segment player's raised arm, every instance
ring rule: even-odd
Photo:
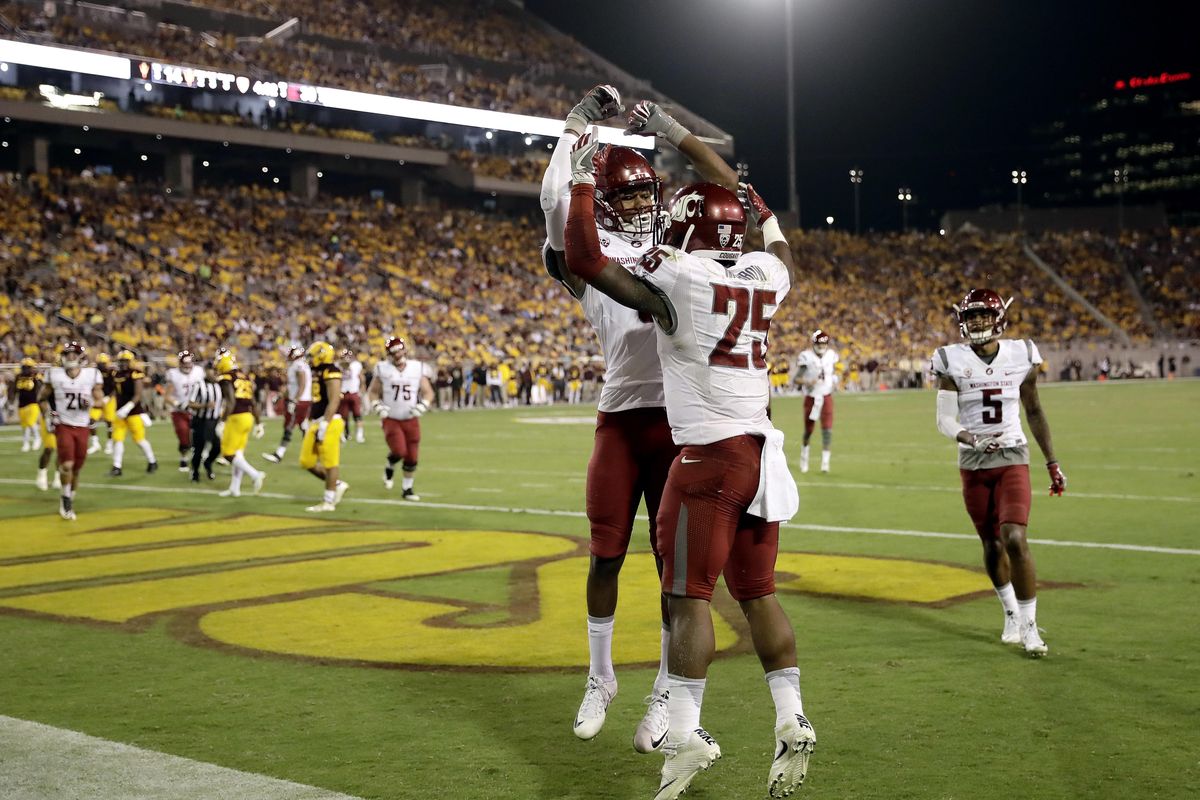
[[[782,233],[777,218],[750,183],[736,183],[738,199],[746,210],[748,219],[762,231],[765,250],[782,261],[787,269],[790,284],[795,285],[797,277],[795,262],[788,242]]]
[[[594,211],[595,176],[593,160],[598,145],[590,132],[579,139],[571,153],[572,173],[571,201],[566,230],[566,252],[567,266],[572,273],[623,305],[650,314],[666,329],[673,326],[672,313],[666,301],[645,283],[632,275],[622,266],[604,256],[596,229]]]
[[[1033,367],[1020,386],[1020,399],[1024,408],[1029,428],[1043,453],[1051,482],[1049,492],[1051,496],[1061,496],[1065,491],[1066,477],[1055,456],[1049,425],[1041,405],[1036,383],[1037,371]]]
[[[662,137],[683,154],[697,171],[703,181],[718,184],[732,191],[738,191],[738,174],[725,162],[722,157],[656,104],[644,99],[634,107],[627,119],[626,133],[634,135],[654,135]]]

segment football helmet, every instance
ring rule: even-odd
[[[648,161],[636,150],[620,146],[608,146],[597,154],[595,217],[601,227],[615,234],[656,244],[661,240],[662,224],[661,182]]]
[[[386,344],[385,349],[393,364],[399,367],[406,359],[406,344],[402,337],[391,337]]]
[[[25,357],[20,362],[21,373],[25,375],[31,375],[36,369],[36,362],[33,358]]]
[[[357,356],[351,348],[343,348],[339,354],[339,358],[348,363],[355,360]]]
[[[100,352],[96,358],[97,367],[106,368],[111,365],[111,358],[109,354],[105,352]]]
[[[335,352],[332,345],[323,341],[319,341],[314,343],[308,348],[307,353],[309,363],[314,367],[333,364]]]
[[[194,354],[189,350],[185,349],[178,352],[177,356],[179,365],[181,368],[185,366],[189,367],[193,365],[195,361]]]
[[[1008,325],[1007,310],[1013,301],[1013,297],[1005,301],[996,292],[989,289],[976,288],[969,291],[954,309],[962,337],[972,344],[985,344],[999,338]]]
[[[666,244],[701,257],[732,263],[740,257],[746,228],[746,213],[735,193],[716,184],[702,182],[690,184],[677,191],[670,202],[667,215],[668,225],[664,240]]]
[[[135,356],[133,352],[127,349],[123,349],[117,356],[118,363],[124,365],[132,364],[135,360]]]
[[[77,341],[71,341],[64,345],[60,353],[60,361],[63,367],[69,369],[79,368],[83,365],[86,353],[85,347]]]
[[[217,373],[221,375],[229,374],[235,371],[237,367],[236,360],[232,353],[226,350],[222,353],[219,353],[214,363]]]
[[[828,349],[830,345],[830,336],[822,330],[818,329],[811,334],[811,339],[813,350],[817,355],[823,355]]]

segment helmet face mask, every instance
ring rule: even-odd
[[[1005,302],[995,291],[987,289],[972,289],[955,309],[961,336],[973,345],[983,345],[1001,337],[1007,326],[1007,309],[1012,302],[1012,298]]]
[[[389,339],[385,347],[387,353],[390,361],[395,367],[401,369],[405,366],[407,358],[406,345],[403,339],[399,337],[394,337]]]
[[[597,223],[606,230],[627,239],[645,241],[652,245],[660,243],[663,225],[661,194],[661,182],[647,160],[634,149],[610,145],[597,156],[597,179],[595,213]]]
[[[190,373],[195,361],[193,354],[188,350],[183,350],[178,353],[179,368],[182,373],[186,374]]]
[[[819,356],[824,355],[828,350],[830,346],[830,336],[822,330],[819,329],[811,335],[812,347],[813,351]]]

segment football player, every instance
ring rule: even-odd
[[[111,455],[113,448],[113,425],[115,421],[116,404],[114,375],[109,354],[105,352],[99,352],[96,357],[96,367],[103,379],[102,389],[104,396],[102,404],[93,406],[90,412],[90,418],[93,424],[88,453],[94,453],[99,451],[101,447],[95,424],[101,421],[105,423],[107,433],[104,451],[106,455]]]
[[[355,442],[360,443],[365,443],[364,433],[361,423],[361,413],[362,405],[360,393],[362,380],[363,365],[352,349],[346,348],[340,352],[341,363],[345,365],[343,374],[342,389],[342,397],[338,410],[347,427],[343,434],[343,440],[348,442],[350,437],[349,426],[352,419],[356,430]]]
[[[191,415],[188,409],[188,404],[196,385],[203,380],[203,369],[195,368],[195,356],[187,349],[180,351],[177,356],[179,366],[168,369],[166,376],[166,395],[165,400],[171,414],[172,422],[178,443],[179,461],[179,472],[186,472],[190,470],[187,455],[191,447]]]
[[[320,513],[334,511],[350,485],[339,479],[340,447],[344,421],[337,411],[341,400],[342,371],[336,362],[333,345],[319,340],[309,347],[307,355],[312,372],[312,405],[310,411],[311,422],[303,440],[299,465],[323,481],[325,486],[322,502],[307,508],[309,512]]]
[[[830,463],[834,407],[833,393],[839,381],[836,367],[840,357],[830,346],[830,337],[824,330],[818,329],[811,335],[811,348],[801,353],[797,363],[798,378],[804,397],[805,426],[800,461],[800,472],[807,473],[809,469],[809,442],[817,421],[821,423],[822,439],[821,473],[830,472]]]
[[[123,349],[118,356],[118,366],[113,377],[117,407],[113,429],[113,440],[112,467],[108,475],[115,477],[121,477],[126,436],[128,431],[147,459],[147,473],[157,472],[158,466],[151,444],[146,437],[143,415],[145,411],[142,399],[146,375],[136,364],[134,352]]]
[[[18,416],[22,431],[22,442],[21,453],[42,450],[41,425],[41,412],[38,404],[42,379],[38,373],[35,360],[31,358],[22,358],[15,382],[17,397]]]
[[[77,342],[71,342],[64,346],[60,355],[60,366],[51,370],[41,390],[39,401],[42,414],[47,421],[47,429],[57,442],[58,470],[61,486],[59,514],[64,520],[76,519],[73,502],[78,486],[79,475],[86,459],[90,425],[90,408],[103,401],[102,377],[97,369],[85,366],[85,348]]]
[[[578,301],[597,334],[608,370],[599,399],[594,447],[588,467],[586,501],[591,530],[590,559],[586,596],[588,610],[589,674],[573,729],[577,737],[589,740],[599,733],[618,689],[611,654],[619,575],[629,546],[636,509],[643,498],[650,516],[649,539],[660,571],[661,561],[656,545],[656,515],[667,474],[678,450],[670,435],[653,325],[648,318],[593,289],[566,267],[564,233],[570,202],[571,150],[588,125],[620,114],[620,94],[613,86],[601,85],[591,89],[569,114],[542,183],[541,204],[546,217],[547,239],[542,252],[548,274],[562,282]],[[647,160],[634,149],[608,146],[601,155],[594,185],[593,228],[603,253],[630,271],[657,243],[662,233],[661,183]],[[654,104],[640,103],[628,123],[632,132],[661,135],[690,158],[705,178],[733,186],[737,175],[713,152]],[[667,734],[666,658],[671,628],[663,599],[660,668],[645,713],[634,734],[634,748],[640,752],[652,752],[662,746]]]
[[[226,351],[216,359],[217,382],[222,392],[222,422],[218,424],[222,458],[231,464],[231,480],[228,488],[218,493],[222,497],[240,497],[242,477],[250,476],[254,494],[258,494],[262,488],[266,474],[252,466],[243,454],[252,432],[256,439],[261,439],[264,434],[263,426],[259,421],[259,409],[255,399],[254,382],[239,368],[233,353]]]
[[[417,467],[421,434],[419,418],[429,410],[434,398],[433,388],[421,362],[408,359],[404,339],[394,336],[386,344],[386,360],[379,361],[375,366],[373,379],[367,391],[367,401],[383,419],[382,425],[389,452],[384,472],[384,486],[389,490],[393,488],[395,463],[402,463],[402,496],[404,500],[417,501],[421,498],[414,491],[415,471]]]
[[[961,336],[967,341],[938,348],[931,358],[931,369],[938,379],[936,424],[940,432],[958,443],[958,457],[964,502],[982,543],[985,567],[1005,612],[1001,641],[1021,645],[1030,657],[1042,657],[1049,651],[1036,624],[1036,570],[1026,536],[1031,499],[1028,443],[1020,423],[1020,410],[1023,406],[1029,427],[1047,462],[1050,496],[1062,496],[1067,480],[1054,454],[1050,428],[1040,404],[1036,382],[1041,356],[1032,340],[1003,339],[1010,300],[1005,301],[991,289],[972,289],[955,308]]]
[[[287,357],[288,363],[286,374],[284,427],[280,444],[274,452],[263,454],[263,458],[276,464],[281,462],[291,441],[293,428],[299,427],[302,432],[307,430],[309,413],[312,402],[312,376],[311,369],[306,361],[304,347],[294,346],[289,349]]]
[[[669,720],[657,800],[673,800],[685,791],[697,773],[721,757],[720,747],[699,723],[707,669],[716,647],[709,603],[720,575],[745,616],[776,707],[775,751],[766,786],[771,797],[785,797],[801,785],[815,741],[814,730],[803,714],[794,631],[775,594],[774,571],[780,522],[791,518],[798,506],[798,495],[782,451],[783,435],[768,418],[769,389],[767,343],[771,320],[795,280],[791,251],[771,211],[750,186],[741,185],[746,209],[732,191],[706,182],[680,188],[670,203],[665,243],[648,251],[632,273],[603,254],[594,224],[596,142],[586,133],[573,148],[571,204],[566,233],[568,269],[597,289],[654,320],[672,437],[682,449],[672,464],[657,513],[657,551],[662,559],[662,592],[668,596],[671,629],[666,698]],[[763,232],[766,251],[741,254],[748,209]]]

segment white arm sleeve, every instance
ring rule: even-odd
[[[546,221],[547,237],[552,249],[561,252],[565,250],[564,231],[569,208],[570,162],[570,151],[579,137],[565,131],[556,144],[542,183],[540,195],[540,202]]]
[[[966,429],[958,422],[958,393],[950,390],[939,390],[937,394],[937,412],[936,421],[938,429],[945,436],[956,441],[958,433]]]

